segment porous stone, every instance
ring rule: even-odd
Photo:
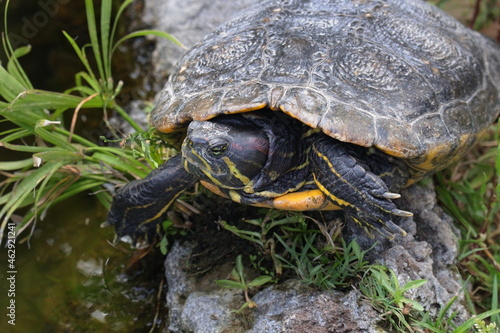
[[[225,262],[219,266],[213,266],[209,275],[195,277],[189,270],[189,262],[197,243],[189,242],[176,242],[166,258],[166,272],[168,288],[167,305],[170,311],[169,320],[169,332],[244,332],[248,333],[267,332],[384,332],[380,315],[355,288],[344,292],[335,290],[319,291],[293,279],[264,289],[253,295],[252,300],[257,304],[257,308],[245,310],[244,315],[234,312],[245,303],[241,290],[225,290],[214,283],[218,279],[226,279],[234,263]],[[398,237],[394,240],[384,241],[369,252],[371,262],[383,264],[394,271],[401,286],[412,280],[423,279],[427,280],[426,284],[416,289],[410,289],[404,296],[419,302],[430,315],[435,317],[439,312],[455,296],[459,297],[449,311],[457,313],[453,321],[460,323],[468,319],[470,315],[462,304],[463,295],[459,276],[454,266],[458,250],[456,243],[457,231],[451,223],[451,219],[437,206],[433,188],[414,186],[402,193],[405,199],[400,201],[400,207],[414,211],[414,217],[405,219],[402,225],[410,233],[405,237]],[[375,241],[358,232],[356,239],[370,247]],[[224,239],[217,245],[218,237],[213,237],[214,246],[229,247],[228,240]],[[426,239],[430,229],[433,233]],[[221,229],[220,233],[228,232]]]
[[[166,32],[177,38],[185,47],[184,49],[165,39],[157,38],[157,45],[151,59],[155,65],[156,70],[152,73],[158,81],[163,81],[172,70],[176,62],[186,51],[207,34],[245,8],[258,2],[258,0],[240,0],[236,1],[218,0],[205,1],[193,0],[144,0],[144,15],[143,20],[157,30]]]

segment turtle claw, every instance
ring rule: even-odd
[[[401,197],[401,195],[397,193],[387,192],[385,192],[382,196],[383,198],[388,199],[397,199]]]
[[[394,209],[390,212],[393,214],[398,216],[407,217],[412,217],[414,213],[398,209]]]
[[[389,221],[385,223],[385,228],[378,229],[379,233],[380,231],[389,232],[391,237],[386,237],[392,239],[394,238],[394,234],[398,234],[402,236],[406,236],[407,234],[407,232],[395,224],[391,221]]]
[[[120,243],[120,238],[119,236],[115,234],[115,235],[112,241],[111,242],[112,245],[114,246],[118,245],[119,241]]]
[[[376,228],[377,233],[384,237],[385,238],[390,239],[394,239],[395,237],[394,233],[393,233],[386,229],[382,228],[378,228],[377,230]]]
[[[102,228],[106,228],[112,226],[112,224],[107,221],[106,221],[100,224],[101,229]]]

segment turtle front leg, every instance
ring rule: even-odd
[[[165,219],[167,210],[179,195],[186,189],[193,185],[198,180],[183,168],[181,160],[181,155],[179,154],[161,165],[142,180],[136,180],[129,183],[120,189],[113,198],[113,202],[108,216],[107,223],[114,226],[118,237],[129,236],[135,241],[142,240],[150,242],[156,233],[158,223]]]
[[[394,216],[412,216],[412,213],[400,210],[396,206],[391,199],[400,198],[399,194],[391,193],[386,185],[379,176],[366,169],[354,156],[360,157],[358,152],[352,151],[348,145],[333,140],[329,138],[320,138],[314,142],[311,149],[310,156],[312,162],[314,179],[320,190],[334,203],[339,206],[370,235],[375,231],[388,238],[393,238],[395,234],[406,235],[406,232],[392,222]],[[381,169],[379,164],[376,169]],[[388,170],[392,166],[388,165]]]

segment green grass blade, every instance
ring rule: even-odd
[[[4,135],[3,136],[0,141],[0,145],[4,143],[6,143],[25,138],[26,137],[30,135],[34,132],[26,129],[16,128],[15,129],[11,131],[7,131],[11,133],[6,132],[0,133],[0,135]]]
[[[500,309],[493,309],[474,316],[465,322],[459,327],[452,332],[455,333],[465,333],[469,331],[474,325],[479,318],[479,320],[483,320],[486,318],[491,317],[491,316],[500,314]]]
[[[91,87],[93,91],[86,91],[86,95],[90,95],[96,92],[100,92],[100,86],[99,84],[93,75],[89,75],[87,72],[80,72],[75,75],[75,80],[77,84],[77,86],[73,88],[73,89],[77,88],[82,89],[84,88],[82,79]]]
[[[9,35],[8,32],[7,24],[8,20],[8,9],[10,1],[11,0],[7,0],[4,7],[4,24],[3,29],[2,42],[4,49],[5,54],[8,58],[11,54],[13,54],[12,46],[11,46],[10,41],[7,36]]]
[[[414,280],[409,282],[404,286],[401,289],[403,292],[408,290],[410,289],[417,288],[427,283],[427,280],[423,279],[418,279],[420,280]]]
[[[228,280],[217,280],[216,282],[219,286],[230,289],[244,289],[244,285],[241,283],[236,281]]]
[[[55,192],[60,191],[61,187],[64,188],[65,184],[58,183],[59,186],[57,187],[53,185],[46,190],[48,183],[51,182],[52,178],[59,168],[63,166],[67,162],[63,161],[59,161],[52,164],[46,164],[53,166],[60,165],[56,168],[51,168],[50,170],[41,181],[38,182],[36,191],[34,191],[35,196],[34,199],[34,203],[33,208],[35,215],[38,215],[38,212],[42,211],[44,206],[50,206],[52,201],[43,200],[42,198],[46,196],[50,192],[54,193]]]
[[[69,187],[60,195],[56,198],[54,200],[51,204],[57,204],[55,203],[61,202],[76,195],[90,190],[94,190],[99,187],[103,184],[103,182],[87,179],[76,182]]]
[[[77,152],[78,148],[67,141],[67,137],[58,133],[48,130],[40,123],[44,121],[40,121],[35,127],[35,133],[46,142],[48,142],[52,144],[60,149],[65,150],[71,152]]]
[[[72,138],[72,142],[76,142],[89,148],[99,147],[98,145],[78,135],[73,133]],[[55,130],[57,132],[64,136],[69,138],[70,134],[70,132],[65,129],[61,127],[56,127]],[[115,148],[110,148],[115,150],[112,151],[122,151]]]
[[[12,46],[8,37],[9,36],[7,27],[8,17],[7,13],[8,13],[9,0],[7,0],[5,5],[4,16],[4,29],[2,38],[2,42],[4,47],[4,51],[9,61],[11,68],[14,66],[16,70],[12,69],[12,70],[19,75],[20,82],[19,83],[23,85],[28,89],[33,89],[32,85],[23,69],[18,60],[16,56],[16,52],[13,50]],[[19,51],[17,54],[19,54],[23,52]]]
[[[110,41],[113,42],[117,28],[118,22],[124,10],[131,4],[133,0],[127,0],[122,3],[117,12],[114,19],[113,26],[111,30]],[[111,58],[118,43],[110,50],[109,54]]]
[[[103,59],[104,75],[103,79],[111,79],[111,65],[110,42],[110,31],[111,19],[112,1],[102,1],[101,4],[100,30],[101,43],[102,59]],[[108,87],[108,89],[112,90],[112,87]]]
[[[70,43],[74,50],[77,55],[84,66],[88,74],[92,79],[91,81],[96,83],[97,85],[97,89],[95,89],[96,92],[100,91],[100,87],[97,82],[98,82],[98,80],[95,75],[89,63],[85,53],[85,46],[81,49],[80,49],[75,40],[64,31],[62,31],[63,34]],[[90,85],[94,88],[95,85]]]
[[[274,278],[273,277],[268,275],[263,275],[256,278],[250,282],[249,281],[248,286],[253,287],[257,287],[269,282],[270,281]]]
[[[164,38],[172,42],[176,45],[184,49],[186,49],[186,47],[176,38],[172,35],[161,31],[153,30],[140,30],[128,34],[117,41],[112,51],[112,54],[120,44],[129,39],[137,37],[141,37],[149,35],[153,35],[159,37]]]
[[[499,307],[499,302],[498,283],[498,279],[500,275],[500,273],[496,272],[495,271],[493,279],[492,294],[492,301],[491,308],[494,309],[498,309]],[[500,326],[500,316],[497,312],[497,314],[492,315],[492,322],[494,322],[498,325]]]
[[[22,134],[28,132],[32,135],[34,132],[34,128],[39,120],[46,120],[48,115],[41,110],[21,110],[18,112],[13,112],[7,108],[6,110],[0,111],[0,115],[6,119],[22,128],[24,132],[18,132],[18,134]],[[16,137],[15,133],[13,136]]]
[[[29,53],[31,49],[31,46],[23,46],[16,49],[7,64],[7,71],[21,84],[25,87],[29,89],[33,89],[32,85],[26,74],[22,68],[19,64],[17,59]]]
[[[13,101],[9,107],[9,111],[21,111],[33,109],[45,109],[68,108],[76,108],[84,99],[81,97],[54,92],[41,90],[29,90],[22,93]],[[104,103],[100,97],[97,97],[85,102],[82,106],[82,108],[98,108],[103,107]]]
[[[88,26],[88,30],[91,42],[91,44],[97,66],[100,77],[103,80],[105,80],[105,74],[103,68],[102,56],[101,54],[99,40],[98,35],[95,18],[96,17],[94,9],[93,0],[85,0],[86,13]],[[106,0],[102,2],[107,2]]]
[[[58,163],[53,163],[42,165],[40,168],[36,169],[20,182],[14,189],[11,193],[9,200],[3,207],[0,211],[0,218],[2,221],[0,228],[0,238],[2,240],[3,232],[11,216],[17,208],[21,205],[23,201],[28,195],[33,194],[34,189],[38,186],[36,185],[49,174],[61,167],[64,163],[60,162]]]
[[[12,144],[4,142],[1,142],[1,146],[14,151],[24,152],[31,153],[37,153],[49,151],[59,151],[60,149],[61,148],[53,147],[48,147],[34,146],[22,145]]]
[[[17,81],[15,77],[10,74],[6,69],[0,66],[0,95],[5,101],[10,102],[14,100],[17,96],[27,89],[27,88]]]
[[[92,158],[96,160],[107,164],[113,168],[119,171],[124,172],[128,174],[135,175],[140,178],[144,178],[148,173],[142,169],[137,167],[137,163],[143,167],[145,167],[139,162],[129,158],[128,163],[124,163],[123,159],[113,156],[101,153],[93,153]]]
[[[89,87],[82,84],[82,81],[80,76],[75,76],[75,81],[77,81],[77,86],[76,86],[64,91],[65,94],[71,94],[77,91],[80,95],[84,96],[88,96],[92,95],[96,93],[96,91]]]
[[[50,151],[35,153],[33,156],[40,159],[43,162],[63,162],[67,164],[79,162],[84,159],[84,155],[78,152],[74,152],[63,150],[54,150]]]
[[[33,166],[33,161],[32,157],[27,159],[20,160],[14,161],[0,162],[0,170],[5,171],[19,170],[28,167]]]

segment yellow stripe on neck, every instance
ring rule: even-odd
[[[251,181],[249,178],[242,174],[240,172],[234,163],[226,156],[227,157],[222,157],[222,159],[226,164],[231,172],[232,175],[241,181],[243,185],[246,185],[251,183]]]

